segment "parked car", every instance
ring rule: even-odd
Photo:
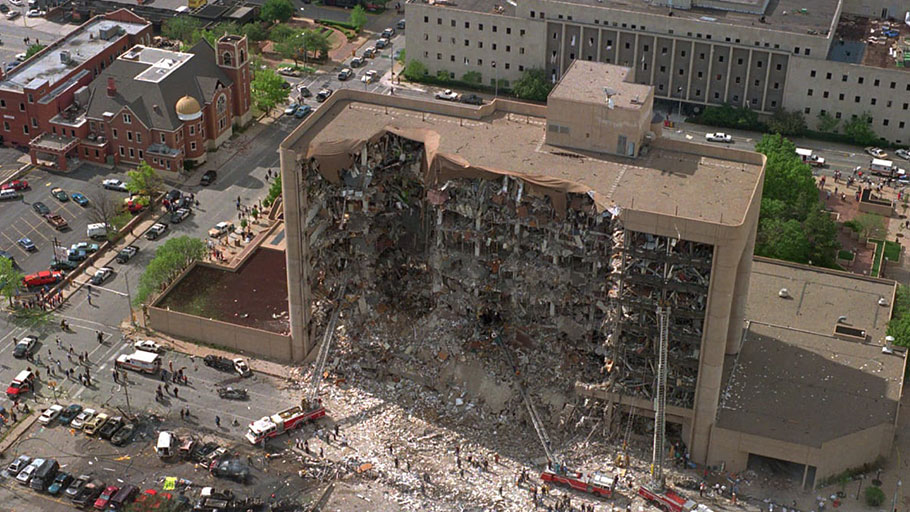
[[[19,455],[16,459],[9,464],[6,469],[6,476],[10,477],[14,477],[18,475],[22,470],[30,464],[32,460],[30,456],[26,455]]]
[[[25,336],[16,343],[13,352],[13,356],[18,359],[27,358],[34,352],[37,341],[36,336]]]
[[[369,84],[375,81],[378,76],[378,72],[375,70],[369,70],[361,77],[361,81],[365,84]]]
[[[362,55],[365,58],[375,58],[377,53],[376,48],[372,47],[367,47],[364,51]]]
[[[83,427],[83,431],[86,435],[90,436],[94,436],[101,428],[108,421],[109,417],[106,413],[99,413],[88,423]]]
[[[70,261],[79,262],[84,261],[87,257],[87,251],[82,250],[71,249],[67,251],[67,257]]]
[[[234,370],[242,377],[248,377],[252,376],[252,372],[249,366],[245,360],[241,358],[234,358],[233,360]]]
[[[105,489],[105,485],[103,481],[96,479],[92,479],[91,481],[84,485],[77,495],[72,498],[72,503],[78,507],[87,507],[89,503],[93,503],[97,498]]]
[[[458,93],[451,90],[452,89],[447,89],[442,91],[438,91],[435,95],[435,98],[438,99],[448,101],[457,101],[459,97]]]
[[[112,267],[105,266],[98,269],[91,278],[90,282],[95,285],[100,285],[102,284],[113,275],[114,271]]]
[[[3,185],[0,189],[5,190],[12,190],[19,191],[24,190],[29,188],[29,183],[25,180],[13,180]]]
[[[396,24],[396,28],[400,30],[401,30],[405,29],[406,21],[405,19],[400,19]]]
[[[136,428],[135,424],[131,422],[127,422],[118,430],[117,430],[111,438],[111,443],[116,446],[122,446],[128,443],[132,438]]]
[[[319,102],[323,102],[327,100],[331,95],[333,92],[333,90],[328,88],[323,88],[318,92],[316,96],[316,100]]]
[[[27,17],[42,17],[46,15],[47,11],[40,9],[34,8],[36,9],[29,9],[27,12]]]
[[[354,72],[349,68],[344,68],[338,73],[337,77],[339,81],[345,81],[349,79],[354,76]]]
[[[910,160],[910,151],[909,151],[905,149],[899,149],[895,151],[896,155],[901,158],[906,160]]]
[[[45,459],[36,458],[27,466],[21,471],[20,471],[16,477],[16,479],[20,484],[24,485],[28,485],[30,481],[34,474],[40,466],[44,464]]]
[[[381,34],[381,38],[387,39],[391,39],[395,33],[395,30],[392,28],[386,28]]]
[[[305,117],[311,113],[312,111],[312,107],[308,105],[303,105],[299,107],[295,113],[295,117],[297,118],[301,118]]]
[[[180,223],[184,220],[190,216],[191,212],[188,208],[179,208],[173,212],[170,217],[170,222],[174,224]]]
[[[47,425],[55,421],[63,410],[62,406],[58,404],[53,404],[42,412],[38,419],[39,423]]]
[[[86,242],[77,242],[79,243],[72,244],[70,248],[72,250],[81,250],[87,253],[93,253],[99,250],[100,246],[96,243]]]
[[[67,497],[71,499],[76,497],[82,490],[92,479],[90,475],[83,474],[75,478],[66,489],[64,493]]]
[[[225,357],[214,355],[208,355],[204,357],[204,363],[205,365],[216,369],[222,371],[234,371],[234,363],[232,360]]]
[[[885,159],[888,155],[885,151],[877,147],[870,147],[872,146],[864,148],[864,151],[869,154],[875,158],[881,159]]]
[[[156,240],[165,234],[168,228],[167,224],[158,222],[154,224],[146,233],[145,237],[149,240]]]
[[[87,206],[89,202],[88,198],[81,193],[77,192],[73,192],[71,195],[71,199],[76,203],[83,207]]]
[[[375,45],[377,49],[382,49],[386,48],[389,44],[389,40],[383,37],[383,38],[378,39]]]
[[[214,170],[209,170],[204,173],[200,180],[200,186],[207,186],[214,182],[217,177],[217,172]]]
[[[277,70],[278,74],[286,76],[297,77],[302,76],[300,71],[290,67],[282,67]]]
[[[26,287],[41,286],[49,284],[53,284],[63,279],[63,274],[58,271],[53,271],[45,270],[47,271],[42,271],[32,274],[26,275],[23,279],[23,283]]]
[[[461,102],[468,104],[477,105],[483,105],[483,99],[476,94],[467,94],[462,96]]]
[[[134,344],[135,349],[147,352],[157,353],[161,353],[164,351],[164,347],[157,343],[152,340],[146,340],[136,341]]]
[[[69,425],[83,410],[83,406],[78,404],[71,404],[63,410],[58,418],[58,422],[63,425]]]
[[[69,202],[69,196],[63,189],[59,188],[53,188],[51,191],[52,196],[56,198],[59,202]]]
[[[98,510],[106,510],[108,503],[115,493],[119,491],[119,487],[115,486],[107,486],[104,490],[94,502],[94,508]]]
[[[228,233],[232,226],[232,223],[222,221],[215,225],[208,233],[210,237],[214,238],[218,238]]]
[[[68,271],[73,270],[77,268],[80,262],[73,261],[68,259],[64,259],[58,260],[56,259],[51,261],[49,265],[50,270],[59,271]]]
[[[307,98],[312,96],[312,94],[308,87],[304,85],[299,85],[297,89],[299,94],[304,98]]]
[[[299,104],[295,102],[293,102],[288,105],[284,111],[285,116],[286,115],[293,115],[296,111],[299,106]]]
[[[133,245],[131,245],[124,248],[119,251],[116,257],[116,261],[119,263],[124,264],[126,263],[139,252],[139,248]]]
[[[21,14],[21,12],[17,10],[10,10],[6,15],[6,19],[11,21],[17,19]]]
[[[107,440],[111,439],[114,434],[123,426],[124,422],[123,418],[118,416],[119,417],[114,417],[107,421],[103,427],[99,431],[99,437]]]
[[[50,224],[56,229],[60,231],[64,230],[68,227],[68,223],[63,217],[58,214],[45,214],[44,217],[46,221]]]
[[[242,484],[247,482],[250,474],[249,467],[238,458],[229,457],[225,457],[213,462],[210,468],[211,473],[216,477],[229,479]]]
[[[733,139],[731,135],[721,132],[716,132],[712,133],[707,133],[705,136],[706,141],[715,142],[728,143],[732,143]]]
[[[40,215],[45,215],[50,213],[50,210],[43,202],[35,201],[32,206],[35,211]]]
[[[58,473],[47,490],[48,493],[55,496],[59,494],[67,488],[73,480],[73,476],[66,472],[63,471]]]
[[[23,238],[18,239],[17,243],[26,251],[31,252],[37,250],[36,246],[30,238],[26,237],[21,237]]]
[[[111,178],[103,180],[102,184],[105,189],[128,192],[128,190],[125,183],[118,179]]]
[[[94,409],[90,408],[86,408],[81,412],[70,422],[70,426],[76,430],[80,430],[88,423],[92,421],[97,413]]]
[[[365,62],[363,57],[353,57],[350,63],[350,67],[355,68],[363,66]]]
[[[17,400],[23,397],[25,393],[33,391],[34,385],[36,378],[34,373],[30,369],[26,369],[19,372],[12,380],[6,391],[7,397],[11,400]]]

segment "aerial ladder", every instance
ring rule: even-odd
[[[333,342],[336,325],[341,311],[341,302],[344,296],[347,282],[345,280],[339,288],[335,301],[335,309],[326,327],[316,360],[310,388],[306,396],[303,398],[301,406],[305,411],[317,411],[321,409],[322,413],[314,417],[320,417],[325,415],[325,410],[319,397],[319,391],[324,375],[325,368],[330,350]]]
[[[556,460],[552,452],[552,444],[543,422],[540,418],[532,400],[526,390],[518,368],[509,349],[497,332],[494,336],[495,343],[500,346],[513,372],[519,393],[525,405],[526,409],[546,455],[548,463],[547,467],[540,475],[541,480],[555,484],[567,486],[577,490],[605,497],[612,496],[615,480],[612,476],[596,472],[586,474],[581,472],[571,470]]]
[[[678,494],[666,486],[663,470],[666,432],[666,409],[668,368],[669,322],[670,308],[662,304],[657,307],[657,316],[659,327],[657,375],[655,381],[655,394],[654,398],[655,416],[653,446],[650,481],[639,487],[638,494],[665,512],[689,512],[697,507],[696,503]]]

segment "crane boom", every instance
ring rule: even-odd
[[[657,316],[659,327],[658,364],[657,368],[655,398],[655,416],[651,482],[652,488],[657,489],[663,489],[664,482],[663,471],[665,437],[666,425],[666,413],[668,361],[668,346],[669,342],[668,329],[670,308],[662,305],[657,307]]]
[[[341,299],[343,298],[346,287],[346,280],[339,289],[335,302],[335,310],[327,325],[322,342],[316,360],[311,387],[307,397],[307,401],[310,405],[316,403],[323,374],[334,336],[335,327],[341,310]]]

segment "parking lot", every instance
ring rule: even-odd
[[[102,189],[102,180],[109,178],[126,179],[125,174],[101,167],[84,164],[76,170],[66,174],[54,173],[36,168],[23,177],[30,185],[29,189],[22,191],[22,199],[5,201],[0,210],[0,247],[14,256],[16,263],[26,274],[48,269],[53,259],[53,242],[56,238],[59,246],[69,247],[75,243],[89,240],[86,236],[86,226],[91,223],[92,202],[100,200],[103,196],[108,196],[120,203],[128,193]],[[35,210],[36,202],[43,203],[53,213],[61,215],[68,224],[68,228],[61,230],[56,229]],[[82,207],[72,200],[61,201],[51,195],[51,191],[58,186],[69,195],[78,191],[89,199],[89,205]],[[28,252],[17,241],[24,237],[31,239],[35,246],[35,250]]]

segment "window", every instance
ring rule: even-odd
[[[0,99],[0,107],[1,107],[5,109],[6,107],[6,103],[4,99]]]
[[[899,128],[902,129],[905,127],[905,123],[904,121],[900,121],[899,124]]]
[[[222,130],[225,128],[225,118],[221,118],[220,120],[219,118],[219,129]]]
[[[724,57],[723,55],[719,55],[718,58],[718,62],[720,63],[724,62]]]
[[[807,94],[807,96],[812,96],[813,94],[813,89],[808,89]]]
[[[483,24],[481,23],[478,24],[478,29],[479,31],[483,31]]]
[[[22,112],[26,111],[25,110],[25,104],[20,102],[19,106],[19,110]]]
[[[699,54],[699,60],[705,60],[705,53],[703,52]]]
[[[896,82],[890,82],[890,89],[895,89],[896,87]]]
[[[906,103],[903,103],[903,110],[908,110],[908,106],[910,106],[910,104]]]
[[[31,120],[31,124],[33,128],[38,128],[38,123],[36,118],[32,116]]]
[[[845,99],[845,95],[844,93],[840,93],[838,98],[841,102],[842,101]]]
[[[437,60],[441,60],[441,53],[437,53],[436,56]]]
[[[166,160],[165,162],[166,166],[166,169],[169,170],[171,169],[171,165],[170,160]]]
[[[800,47],[794,47],[794,54],[799,54],[800,52]]]
[[[131,159],[135,158],[135,152],[133,148],[129,148],[129,156]]]
[[[668,50],[668,48],[666,47],[662,47],[661,50],[661,55],[666,55]]]
[[[763,62],[761,61],[756,61],[757,68],[762,68],[763,64]]]
[[[456,26],[456,22],[453,18],[450,23],[450,26],[454,28]]]
[[[499,28],[495,25],[492,26],[492,30],[495,34]],[[571,16],[569,18],[571,21]]]
[[[117,139],[118,137],[118,133],[116,128],[112,128],[112,138]]]
[[[715,92],[714,95],[714,99],[719,99],[720,97],[719,93],[717,92]]]
[[[136,141],[137,143],[141,143],[141,134],[140,132],[136,132]]]
[[[123,122],[126,124],[131,124],[131,118],[130,114],[126,113],[124,113],[123,116]]]
[[[631,46],[629,42],[626,42],[625,45],[625,49],[630,49],[630,45]]]
[[[128,141],[132,141],[133,139],[133,134],[131,131],[127,131],[127,137]]]
[[[508,69],[506,70],[510,69],[510,63],[505,63],[505,69]]]
[[[680,55],[682,57],[686,57],[686,52],[685,50],[681,50]]]
[[[216,106],[218,114],[223,114],[226,110],[226,95],[222,94],[222,95],[218,98]]]
[[[861,97],[859,96],[855,96],[855,103],[859,103],[861,101]]]
[[[464,22],[464,27],[465,29],[469,29],[470,27],[470,22],[466,22],[468,21]]]
[[[467,47],[471,44],[470,43],[468,39],[465,39],[464,42],[464,46]]]
[[[196,149],[196,142],[191,142],[190,145],[192,151],[195,151]]]
[[[736,77],[735,79],[735,83],[738,84],[741,82],[741,77]],[[811,89],[810,91],[810,96],[811,94]]]
[[[440,25],[441,25],[442,21],[441,18],[437,18],[437,24]]]
[[[879,79],[875,79],[873,83],[874,86],[877,87],[880,85],[880,81]]]
[[[3,124],[4,130],[8,132],[9,130],[10,132],[10,126],[8,122],[4,121]]]
[[[522,36],[526,35],[525,34],[525,29],[520,29],[519,35]]]
[[[478,48],[483,48],[483,43],[482,41],[478,41]]]
[[[776,81],[773,85],[773,89],[779,89],[779,83],[777,82]]]
[[[823,98],[827,98],[829,97],[829,93],[828,91],[824,91],[823,94]]]
[[[121,157],[125,156],[125,151],[123,146],[118,146],[119,150],[119,154]]]
[[[482,66],[483,64],[483,60],[481,59],[477,59],[477,64],[478,66]]]
[[[883,119],[883,126],[888,126],[889,124],[889,120],[887,119]]]
[[[864,77],[858,77],[858,84],[863,84],[864,82]]]
[[[524,69],[523,65],[519,65],[519,71],[524,71]]]
[[[771,103],[771,107],[773,108],[777,106],[777,102],[772,100]],[[776,48],[779,45],[775,45]]]
[[[662,66],[659,67],[659,70],[661,73],[666,72],[666,67],[662,65]]]
[[[424,16],[424,23],[428,23],[428,16]],[[533,17],[533,14],[532,15]]]
[[[523,47],[521,47],[519,52],[522,56],[525,52]]]
[[[450,60],[451,62],[455,62],[455,57],[454,55],[450,55]]]
[[[836,112],[835,114],[835,118],[837,119],[841,119],[842,115],[842,113],[840,112]]]
[[[531,10],[533,11],[530,11],[530,17],[533,18],[535,17],[535,11]]]
[[[683,76],[684,74],[684,69],[680,68],[679,70],[678,68],[678,72],[679,76]]]
[[[760,86],[760,80],[755,80],[754,82],[754,86],[756,86],[756,87]]]
[[[160,136],[160,141],[162,144],[166,143],[166,137],[164,133],[161,133]]]
[[[782,69],[782,64],[777,64],[776,66],[776,70],[779,71],[783,70]]]
[[[144,153],[142,149],[138,150],[138,157],[140,160],[143,159]]]
[[[871,105],[876,105],[877,101],[877,99],[875,98],[871,98],[870,103],[871,101]]]
[[[99,150],[97,149],[94,150],[95,156],[97,158],[101,157],[100,156]]]
[[[506,49],[506,52],[510,52],[511,48],[510,45],[507,45],[505,49]]]
[[[511,34],[511,27],[506,27],[506,34]]]
[[[32,93],[28,93],[27,98],[29,103],[33,103],[34,101],[33,95]]]
[[[811,109],[808,107],[807,106],[804,110],[805,115],[806,114],[810,114]]]
[[[848,78],[848,75],[844,74],[843,76],[842,74],[842,82],[847,82]]]
[[[830,80],[832,78],[832,74],[833,73],[829,72],[827,73],[826,74],[826,79]]]
[[[810,50],[810,48],[806,48],[804,51],[804,55],[810,55],[811,48]]]
[[[741,65],[743,64],[743,60],[742,58],[738,58],[737,61],[737,65]]]
[[[703,77],[703,73],[702,71],[698,71],[697,74],[697,78],[701,79]]]

